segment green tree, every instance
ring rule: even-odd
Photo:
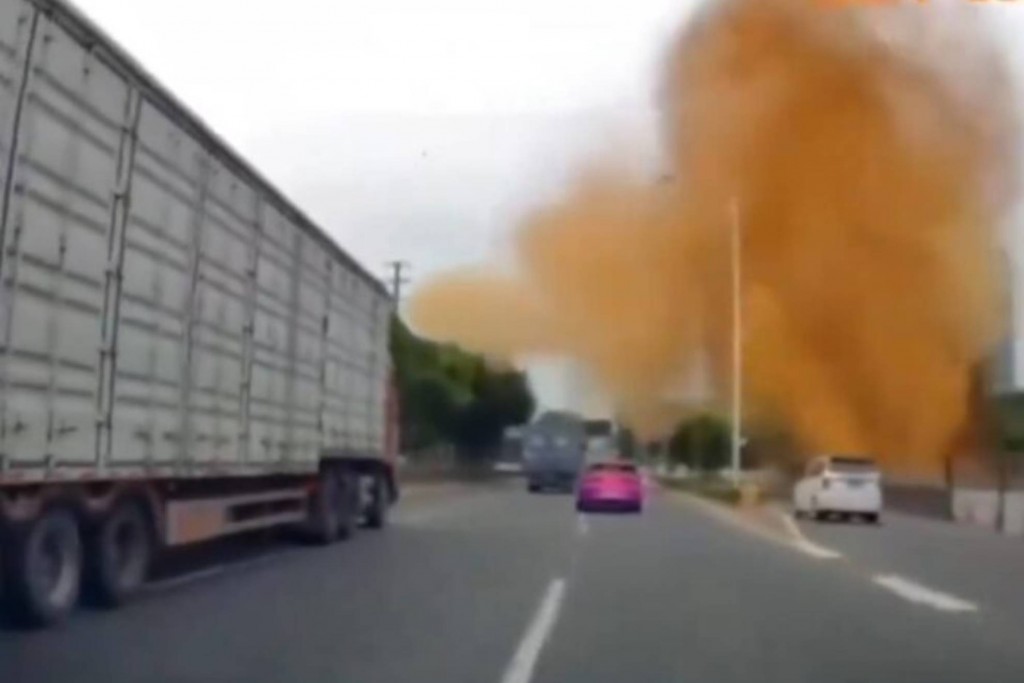
[[[390,345],[399,400],[401,441],[403,450],[414,450],[449,441],[456,413],[471,396],[471,390],[466,381],[461,379],[460,371],[468,362],[451,349],[417,337],[398,317],[392,320]]]
[[[486,457],[494,454],[506,427],[527,421],[535,406],[524,374],[513,370],[491,368],[481,356],[466,352],[453,345],[435,343],[417,336],[396,316],[391,327],[391,351],[399,396],[402,442],[403,449],[418,449],[442,443],[454,444],[468,458]]]
[[[730,448],[730,430],[727,422],[712,414],[699,414],[682,421],[669,440],[668,459],[673,466],[684,464],[692,469],[707,472],[717,471],[728,463]]]
[[[462,456],[470,460],[490,459],[496,457],[505,429],[510,426],[527,422],[534,411],[534,401],[523,372],[491,369],[479,358],[472,382],[473,397],[459,410],[452,438]]]
[[[441,377],[434,375],[425,375],[412,378],[405,388],[405,404],[410,413],[410,420],[407,421],[406,428],[412,430],[408,437],[408,442],[415,445],[428,446],[444,441],[453,428],[453,423],[459,407],[447,382]]]

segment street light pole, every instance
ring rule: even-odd
[[[732,298],[732,422],[731,445],[731,476],[733,485],[738,487],[740,482],[741,463],[742,375],[742,327],[741,304],[741,230],[739,201],[735,197],[730,204],[730,223]]]

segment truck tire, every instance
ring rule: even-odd
[[[82,565],[82,544],[78,522],[71,510],[63,507],[52,507],[43,511],[38,517],[19,527],[12,529],[3,559],[6,580],[5,591],[11,615],[18,623],[33,627],[48,626],[62,621],[74,609],[79,596]]]
[[[361,506],[358,474],[342,467],[334,470],[334,478],[337,483],[338,495],[336,503],[336,513],[338,521],[337,539],[348,540],[355,532],[359,522],[361,510]]]
[[[370,498],[366,506],[365,521],[367,527],[373,529],[380,529],[386,526],[390,504],[388,486],[383,476],[375,474],[372,478],[372,483],[370,487]]]
[[[120,501],[101,519],[87,539],[85,561],[86,593],[99,606],[110,608],[121,605],[138,593],[146,580],[154,549],[155,542],[151,524],[141,504],[131,499],[125,499]]]
[[[327,545],[338,539],[340,526],[339,511],[342,505],[338,478],[332,470],[326,469],[320,472],[318,484],[310,499],[305,534],[309,541],[319,545]]]

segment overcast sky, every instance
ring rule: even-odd
[[[266,0],[79,0],[75,3],[372,271],[384,274],[384,262],[397,257],[410,261],[413,284],[444,268],[494,257],[523,213],[556,196],[579,161],[608,150],[610,143],[653,146],[653,82],[665,48],[695,0],[373,0],[292,0],[286,3]],[[545,405],[567,405],[569,386],[558,363],[537,364],[533,377]]]
[[[523,213],[557,194],[578,162],[608,148],[611,140],[642,147],[653,144],[653,83],[667,43],[697,0],[293,0],[74,0],[91,17],[372,271],[384,274],[384,261],[399,258],[411,261],[413,282],[445,268],[493,257]],[[564,403],[555,365],[534,374],[548,404]],[[1001,9],[1007,35],[1024,36],[1024,1]]]
[[[413,277],[483,257],[526,210],[558,190],[572,161],[600,146],[611,133],[649,128],[653,76],[663,48],[691,0],[430,0],[292,0],[286,3],[261,0],[77,0],[77,4],[372,270],[381,271],[384,260],[400,257],[411,261]]]

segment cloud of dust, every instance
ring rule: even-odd
[[[738,206],[742,260],[744,396],[756,416],[787,426],[804,449],[874,453],[895,469],[930,469],[940,462],[971,413],[968,399],[972,372],[1000,340],[1005,318],[1003,263],[996,245],[997,228],[1013,197],[1018,139],[1011,79],[981,30],[961,15],[951,21],[934,6],[908,13],[889,8],[824,9],[812,0],[718,0],[707,4],[681,33],[667,61],[661,94],[671,178],[648,183],[608,163],[585,173],[563,201],[532,216],[516,235],[516,271],[461,271],[440,278],[416,291],[408,307],[412,323],[425,334],[506,358],[533,353],[566,353],[587,363],[634,425],[653,433],[667,428],[683,409],[668,398],[697,362],[709,362],[717,400],[729,398],[731,346],[730,205]]]

